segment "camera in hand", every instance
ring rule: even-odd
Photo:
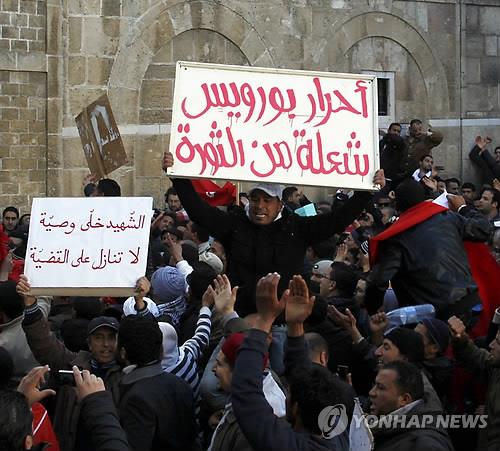
[[[57,376],[59,384],[64,385],[75,385],[74,375],[72,370],[59,370]]]

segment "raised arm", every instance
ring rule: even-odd
[[[444,136],[441,132],[435,129],[431,129],[428,133],[427,137],[434,147],[439,145],[443,140]]]
[[[34,356],[41,364],[50,366],[52,372],[56,372],[60,369],[68,368],[78,353],[69,351],[55,336],[50,330],[50,326],[46,317],[45,318],[34,297],[29,295],[30,287],[27,277],[21,274],[17,287],[17,292],[23,297],[25,306],[25,314],[22,326],[26,336],[27,341]]]
[[[263,393],[263,365],[264,357],[267,351],[267,337],[274,321],[283,311],[285,304],[284,298],[277,299],[277,287],[279,280],[279,274],[270,274],[258,281],[256,300],[258,312],[255,329],[250,330],[247,336],[241,345],[233,372],[231,392],[233,409],[239,426],[253,449],[260,450],[271,450],[284,449],[292,451],[305,449],[305,439],[302,435],[294,432],[291,425],[280,420],[274,414]]]
[[[285,313],[285,318],[287,326],[287,343],[285,355],[285,368],[286,374],[291,374],[293,370],[299,367],[309,368],[312,364],[304,337],[304,322],[310,315],[314,306],[315,298],[309,296],[308,286],[301,276],[294,276],[290,282],[288,290],[285,293],[286,306]]]
[[[172,178],[171,181],[190,219],[208,230],[210,234],[216,237],[222,237],[232,230],[232,222],[230,216],[216,207],[212,207],[202,200],[196,192],[190,180],[188,179],[180,179]],[[173,156],[170,152],[165,152],[163,160],[163,169],[166,171],[169,167],[173,166],[174,161]]]
[[[359,215],[373,197],[370,192],[362,191],[364,192],[357,192],[339,208],[332,209],[331,212],[325,215],[319,215],[311,217],[302,218],[299,224],[301,234],[307,239],[306,244],[308,245],[325,240],[332,236],[333,234],[343,232]],[[385,180],[384,171],[381,169],[376,172],[373,183],[383,188],[385,185]]]
[[[487,350],[478,348],[467,335],[465,331],[466,329],[464,324],[460,319],[453,315],[448,321],[449,326],[452,337],[452,346],[457,360],[461,363],[468,369],[478,374],[481,378],[488,377],[492,367],[493,361],[493,357]]]
[[[461,196],[453,196],[453,198],[459,198],[455,201],[460,203],[460,206],[455,209],[450,202],[450,209],[457,212],[457,218],[460,222],[460,229],[463,240],[481,242],[486,242],[489,238],[491,230],[491,225],[488,219],[474,208],[465,204],[465,199]]]
[[[213,304],[213,297],[205,293],[202,300],[202,306],[199,313],[195,334],[182,345],[182,348],[186,351],[191,353],[195,360],[199,360],[203,352],[209,344],[211,329],[211,318],[212,312],[210,308]]]

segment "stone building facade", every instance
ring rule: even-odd
[[[211,0],[0,0],[0,195],[2,207],[13,204],[27,211],[34,196],[81,196],[83,177],[88,171],[73,118],[88,104],[104,92],[108,93],[129,157],[129,164],[113,173],[126,195],[153,195],[157,206],[162,206],[162,194],[170,184],[159,168],[162,151],[168,146],[176,60],[339,72],[375,72],[386,80],[387,111],[380,124],[395,120],[407,122],[416,116],[444,132],[445,140],[435,152],[436,163],[444,168],[443,173],[473,180],[474,176],[467,155],[476,134],[487,134],[500,144],[500,0]],[[327,195],[319,189],[317,195]]]

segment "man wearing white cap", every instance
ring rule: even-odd
[[[339,209],[333,213],[311,217],[302,217],[284,210],[281,198],[283,187],[279,185],[260,183],[250,191],[248,209],[244,211],[236,209],[228,213],[208,205],[196,193],[190,180],[184,179],[171,179],[185,209],[192,220],[208,230],[211,235],[221,242],[226,250],[228,260],[227,273],[233,286],[239,286],[236,308],[240,315],[246,315],[256,311],[255,302],[255,289],[257,281],[263,276],[272,272],[277,272],[281,275],[279,294],[283,292],[292,276],[301,272],[306,248],[310,245],[325,240],[335,233],[342,232],[359,214],[372,197],[368,192],[358,192]],[[174,156],[169,152],[165,152],[162,169],[166,170],[174,164]],[[377,171],[373,182],[383,187],[385,183],[384,171]]]

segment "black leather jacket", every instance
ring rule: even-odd
[[[490,225],[487,219],[473,208],[465,206],[461,209],[460,214],[449,211],[438,214],[423,222],[381,243],[379,251],[380,258],[370,274],[368,282],[367,298],[370,311],[374,311],[381,303],[385,288],[390,281],[401,306],[431,303],[436,307],[438,317],[445,317],[451,314],[465,313],[474,302],[478,303],[477,287],[472,278],[467,256],[463,244],[463,240],[483,242],[488,240]],[[469,299],[465,306],[460,301],[464,299]]]

